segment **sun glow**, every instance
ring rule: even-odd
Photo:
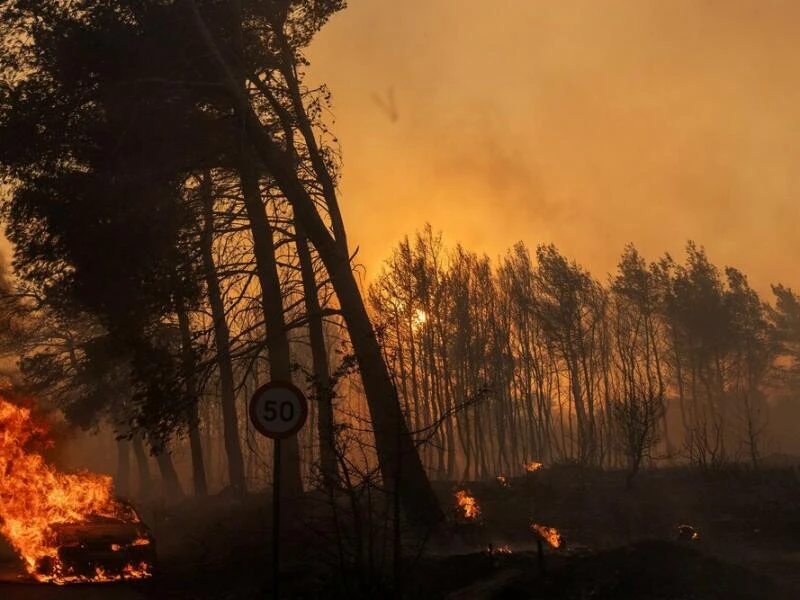
[[[420,309],[415,309],[412,318],[412,326],[414,329],[418,329],[424,326],[428,319],[428,315],[424,310]]]

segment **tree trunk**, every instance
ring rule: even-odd
[[[208,489],[205,469],[205,465],[199,428],[199,420],[197,404],[195,400],[188,408],[188,417],[189,437],[192,467],[193,484],[194,496],[206,496],[208,493]]]
[[[116,483],[116,490],[119,495],[127,498],[130,494],[131,489],[130,472],[130,453],[131,445],[129,441],[125,439],[117,439],[117,453],[118,463]]]
[[[316,248],[331,278],[359,365],[370,412],[375,429],[376,446],[384,483],[401,497],[409,517],[428,527],[438,526],[444,517],[402,415],[400,405],[353,272],[344,240],[335,240],[326,227],[313,200],[307,192],[296,171],[292,168],[290,159],[266,131],[214,40],[193,0],[183,0],[190,12],[198,32],[221,71],[233,101],[233,107],[245,128],[247,136],[266,167],[291,205],[295,216]],[[403,464],[398,468],[398,460]]]
[[[399,487],[399,492],[410,517],[431,526],[440,522],[443,516],[401,412],[400,405],[347,256],[343,256],[334,248],[326,248],[324,252],[317,246],[329,272],[341,306],[358,362],[371,416],[375,429],[376,444],[383,477],[390,488]],[[402,464],[400,481],[394,481],[395,463],[399,460]]]
[[[258,174],[249,157],[243,156],[240,168],[241,185],[243,197],[253,240],[256,268],[262,292],[262,307],[266,330],[266,345],[269,357],[270,380],[292,382],[292,374],[289,343],[285,324],[281,285],[276,261],[273,234],[261,196]],[[281,441],[281,496],[287,498],[298,498],[303,491],[299,459],[299,448],[297,436],[292,436]]]
[[[156,460],[161,474],[164,486],[164,492],[165,498],[169,501],[175,501],[183,498],[184,494],[182,489],[173,463],[169,452],[166,448],[161,450],[156,456]]]
[[[230,349],[230,337],[219,282],[213,257],[213,239],[214,225],[212,183],[210,173],[206,172],[202,181],[203,219],[203,231],[201,241],[201,251],[208,299],[211,309],[214,328],[217,366],[219,371],[223,425],[224,448],[226,453],[230,485],[233,490],[239,492],[246,492],[244,465],[239,433],[233,370]]]
[[[325,488],[335,487],[338,482],[337,458],[335,445],[333,399],[333,391],[331,382],[327,351],[325,343],[322,317],[312,259],[308,244],[300,226],[296,224],[296,245],[301,271],[308,324],[314,375],[314,396],[318,404],[319,416],[318,433],[319,437],[321,470]]]
[[[176,309],[178,317],[182,349],[182,362],[184,382],[189,400],[187,411],[189,439],[190,445],[194,492],[195,496],[204,496],[208,493],[202,445],[199,430],[198,402],[199,401],[194,373],[195,368],[191,345],[191,334],[187,312],[182,299],[178,297]]]
[[[143,500],[149,499],[151,494],[151,477],[147,454],[146,454],[141,435],[134,435],[132,439],[132,445],[137,464],[138,476],[139,480],[138,495]]]

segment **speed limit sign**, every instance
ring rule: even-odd
[[[256,390],[251,399],[249,408],[250,418],[255,428],[263,435],[275,439],[284,439],[290,437],[299,431],[305,423],[308,412],[307,400],[301,391],[291,383],[274,381],[262,386]]]

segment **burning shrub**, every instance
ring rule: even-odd
[[[461,490],[457,490],[455,494],[456,506],[459,516],[470,521],[475,520],[479,517],[481,512],[476,499],[472,496],[470,494],[469,490],[463,489]]]
[[[535,523],[531,525],[531,529],[536,533],[552,547],[555,548],[559,548],[562,544],[562,540],[560,532],[556,528],[545,526]]]
[[[487,548],[488,554],[493,555],[508,555],[512,554],[511,548],[507,545],[494,546],[494,545],[490,543]]]
[[[532,473],[539,470],[543,467],[543,463],[535,461],[532,461],[524,465],[523,465],[527,473]]]

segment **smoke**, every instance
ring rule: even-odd
[[[800,4],[791,1],[681,0],[670,2],[619,0],[547,2],[410,0],[401,4],[384,0],[352,0],[321,34],[311,49],[311,79],[328,82],[334,94],[335,131],[344,146],[343,203],[351,239],[362,248],[360,257],[372,275],[402,235],[428,222],[468,247],[497,256],[520,238],[530,245],[550,241],[601,277],[614,267],[624,244],[632,241],[651,259],[667,251],[678,255],[688,238],[703,244],[716,264],[739,266],[761,292],[777,280],[799,287],[792,259],[800,253],[795,196],[800,184],[800,79],[796,78],[800,48],[793,26],[800,15]],[[392,89],[397,118],[391,120],[374,100]]]

